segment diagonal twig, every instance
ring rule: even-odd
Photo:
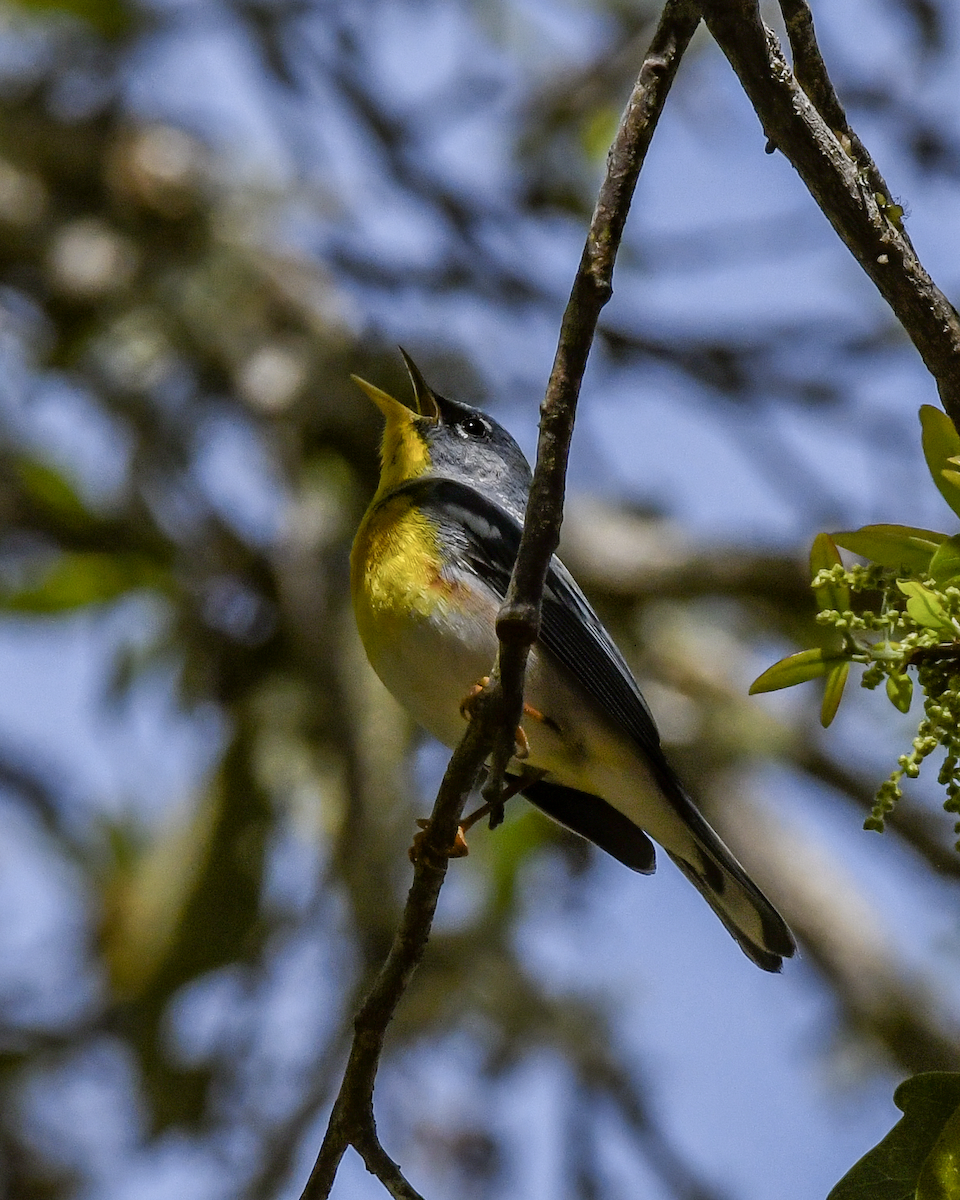
[[[493,747],[491,774],[495,799],[499,799],[503,774],[514,749],[515,730],[522,715],[524,673],[528,651],[538,633],[541,596],[549,563],[560,535],[566,466],[578,393],[600,311],[612,293],[613,266],[638,175],[658,119],[681,58],[700,20],[694,0],[667,1],[614,142],[578,272],[562,323],[557,354],[543,404],[537,462],[518,559],[496,627],[502,644],[492,682],[476,699],[467,732],[451,758],[425,834],[400,925],[387,958],[355,1020],[353,1045],[321,1149],[300,1200],[321,1200],[329,1195],[343,1154],[352,1144],[391,1195],[401,1200],[419,1200],[419,1196],[380,1145],[373,1110],[373,1090],[387,1027],[425,948],[464,803]]]
[[[889,195],[886,183],[868,150],[848,122],[845,111],[830,78],[817,41],[812,13],[806,0],[778,0],[787,32],[792,56],[794,76],[826,124],[837,137],[845,151],[859,164],[864,177],[876,194]]]
[[[783,8],[795,57],[796,74],[789,68],[774,34],[763,25],[757,0],[700,0],[705,23],[735,71],[762,124],[769,141],[789,159],[822,211],[895,313],[936,381],[944,409],[960,427],[960,317],[920,263],[901,222],[902,211],[895,204],[878,168],[850,129],[827,77],[813,33],[813,24],[805,0],[785,0]],[[841,129],[830,127],[839,118],[844,122]]]
[[[539,632],[541,598],[550,560],[558,544],[562,519],[566,469],[580,387],[601,310],[612,294],[613,267],[638,176],[668,92],[684,52],[700,20],[698,6],[690,0],[669,0],[663,11],[608,156],[607,167],[568,304],[563,317],[558,346],[541,413],[537,463],[527,507],[524,532],[508,592],[496,623],[501,648],[491,687],[502,689],[508,719],[497,736],[485,797],[494,800],[501,790],[506,766],[513,753],[513,731],[521,718],[523,679],[528,653]]]
[[[416,1200],[417,1195],[379,1145],[373,1112],[373,1090],[386,1030],[425,949],[448,863],[446,850],[453,844],[463,805],[477,778],[492,739],[482,712],[481,718],[470,722],[465,736],[451,758],[436,799],[399,926],[387,958],[354,1021],[354,1038],[343,1078],[317,1160],[302,1195],[302,1200],[318,1200],[329,1195],[342,1155],[350,1144],[358,1147],[366,1163],[394,1195]]]

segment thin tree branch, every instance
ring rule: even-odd
[[[378,1146],[372,1103],[374,1084],[387,1027],[413,973],[423,956],[447,867],[449,848],[453,845],[465,800],[475,783],[492,740],[491,722],[498,714],[483,703],[488,697],[481,695],[479,717],[472,721],[448,764],[420,850],[410,891],[391,950],[354,1022],[355,1033],[349,1059],[316,1164],[302,1194],[302,1200],[318,1200],[329,1195],[342,1155],[350,1144],[359,1147],[366,1163],[387,1186],[388,1181],[378,1169],[392,1163],[386,1174],[396,1182],[402,1179],[399,1170]],[[417,1196],[412,1188],[406,1195]]]
[[[795,624],[796,616],[810,608],[809,568],[795,554],[765,553],[733,545],[709,545],[689,537],[671,520],[623,511],[595,500],[581,498],[567,509],[561,543],[562,559],[591,598],[612,599],[632,605],[654,598],[688,598],[706,595],[721,595],[760,601],[785,615],[785,623]]]
[[[762,23],[757,0],[700,0],[706,24],[736,72],[772,144],[789,159],[825,215],[891,307],[935,379],[944,408],[960,427],[960,317],[921,265],[907,235],[886,183],[867,151],[851,132],[827,78],[813,33],[812,20],[804,0],[783,4],[798,71],[797,77],[786,63],[775,35]],[[834,120],[843,121],[840,129],[830,127]]]
[[[795,78],[825,122],[838,138],[842,147],[855,159],[874,192],[889,197],[886,183],[867,149],[848,122],[845,111],[826,69],[816,37],[812,14],[806,0],[780,0],[780,7],[785,23],[790,44]]]
[[[563,318],[557,350],[541,413],[537,463],[526,512],[524,532],[508,592],[496,623],[501,646],[492,686],[502,689],[509,719],[498,735],[485,796],[494,802],[501,792],[506,766],[513,754],[514,731],[522,715],[523,679],[529,650],[538,635],[542,593],[550,560],[558,545],[563,509],[566,469],[580,387],[600,312],[612,295],[613,268],[636,183],[659,116],[683,54],[700,20],[693,0],[667,0],[608,156],[607,167],[570,297]],[[498,812],[493,811],[491,825],[497,822]]]
[[[812,14],[805,0],[780,0],[780,8],[785,22],[791,49],[795,77],[829,127],[836,133],[849,133],[845,112],[827,72],[816,39]]]
[[[354,1022],[355,1033],[349,1059],[321,1148],[300,1200],[321,1200],[329,1195],[343,1154],[351,1144],[360,1151],[366,1165],[398,1200],[420,1199],[379,1143],[373,1110],[373,1092],[386,1030],[410,979],[424,953],[464,803],[493,747],[491,778],[495,802],[500,800],[504,770],[514,752],[514,732],[522,714],[524,673],[528,651],[538,633],[540,604],[549,561],[559,541],[566,467],[578,393],[600,311],[612,293],[613,267],[636,182],[658,119],[681,58],[700,19],[693,0],[668,0],[612,147],[582,259],[562,323],[557,354],[543,405],[537,463],[518,558],[496,629],[502,643],[492,683],[478,696],[467,732],[451,758],[421,846],[405,908],[390,953]]]
[[[356,1139],[355,1144],[369,1173],[376,1175],[394,1200],[423,1200],[422,1196],[409,1183],[401,1173],[396,1163],[387,1155],[376,1136],[372,1110],[369,1116],[369,1133]]]
[[[952,845],[951,822],[948,814],[933,812],[912,799],[904,799],[885,819],[890,831],[926,862],[930,869],[944,878],[960,881],[960,857]],[[819,782],[836,789],[843,797],[865,813],[871,812],[875,802],[876,785],[824,753],[817,745],[816,731],[812,729],[810,735],[798,739],[788,760]]]
[[[610,1102],[646,1158],[650,1170],[676,1200],[722,1200],[722,1194],[698,1175],[683,1158],[655,1119],[645,1099],[628,1072],[607,1052],[589,1045],[578,1064],[580,1089],[592,1097],[604,1097]]]

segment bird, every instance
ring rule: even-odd
[[[532,475],[529,464],[511,434],[481,409],[444,397],[429,387],[411,357],[400,348],[412,384],[413,404],[406,404],[354,374],[353,380],[379,408],[385,420],[380,452],[380,482],[359,526],[351,552],[351,593],[358,631],[368,659],[385,686],[422,727],[451,749],[461,741],[470,700],[492,668],[498,646],[495,624],[517,554]],[[514,788],[539,809],[639,874],[654,873],[657,843],[698,890],[749,959],[765,971],[778,972],[797,946],[787,925],[696,807],[664,755],[655,721],[624,658],[571,574],[555,554],[547,572],[539,636],[530,651],[524,686],[524,720],[509,769]]]

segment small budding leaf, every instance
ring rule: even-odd
[[[928,572],[939,585],[946,586],[952,581],[960,577],[960,535],[955,535],[944,540],[933,555],[927,568]]]
[[[912,702],[913,686],[912,678],[908,674],[889,675],[886,682],[886,689],[887,695],[893,705],[900,711],[904,713],[908,712]]]
[[[815,578],[819,572],[843,564],[832,536],[826,533],[820,533],[815,538],[811,549],[810,560],[811,578]],[[850,591],[846,584],[829,583],[814,590],[819,609],[846,611],[850,608]]]
[[[945,630],[953,637],[957,632],[948,613],[934,592],[915,581],[898,580],[897,585],[900,591],[908,597],[907,612],[912,619],[924,627],[939,631]]]
[[[845,661],[839,652],[817,647],[790,655],[771,666],[750,685],[749,695],[777,690],[796,685],[828,674],[834,666]]]
[[[841,531],[832,535],[834,541],[840,546],[885,567],[922,573],[927,571],[932,557],[948,536],[935,531],[893,524],[867,525],[856,531]]]
[[[942,410],[930,405],[922,405],[920,411],[923,450],[929,470],[936,486],[951,509],[960,517],[960,473],[952,460],[960,456],[960,437],[951,420]]]
[[[828,727],[832,722],[838,709],[849,673],[850,667],[849,661],[844,661],[832,667],[827,676],[821,710],[821,723],[824,728]]]

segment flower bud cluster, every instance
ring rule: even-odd
[[[950,627],[951,623],[960,631],[960,589],[953,585],[940,589],[929,577],[916,580],[940,607],[940,615],[946,620],[920,621],[908,608],[908,599],[897,583],[906,576],[875,564],[847,569],[838,564],[818,572],[811,585],[816,589],[834,588],[834,595],[846,588],[852,592],[875,591],[880,593],[879,610],[822,609],[815,618],[820,626],[836,630],[843,640],[842,655],[864,666],[861,685],[872,690],[885,681],[888,698],[902,711],[909,709],[913,686],[908,670],[914,668],[924,699],[924,714],[909,752],[899,757],[897,767],[879,788],[865,828],[882,832],[886,818],[902,795],[902,779],[917,779],[925,759],[941,745],[947,754],[938,779],[948,792],[944,808],[960,816],[960,642]],[[960,835],[960,821],[954,831]]]

